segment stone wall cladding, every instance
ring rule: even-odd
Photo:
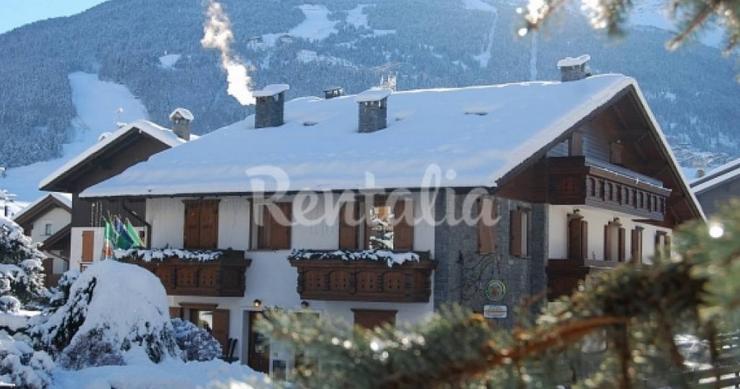
[[[491,254],[481,255],[478,251],[477,227],[462,223],[454,226],[444,223],[435,227],[435,255],[438,265],[435,274],[435,310],[448,303],[459,303],[481,313],[485,304],[499,304],[508,306],[508,318],[495,320],[498,325],[510,327],[515,323],[516,311],[524,299],[543,293],[546,288],[547,218],[546,205],[534,204],[496,197],[497,212],[500,217],[497,233],[496,251]],[[524,258],[509,256],[510,212],[518,207],[531,210],[530,215],[528,256]],[[443,215],[449,202],[459,216],[465,195],[459,193],[455,195],[440,193],[436,203],[436,215]],[[503,300],[498,302],[490,301],[485,297],[485,286],[493,279],[504,281],[507,291]]]
[[[255,128],[276,127],[284,124],[284,91],[274,96],[259,97],[257,98],[255,118]]]

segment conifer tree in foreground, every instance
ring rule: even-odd
[[[689,364],[714,369],[719,377],[723,365],[738,365],[737,348],[727,353],[719,346],[721,334],[734,333],[740,326],[740,202],[724,210],[722,220],[692,223],[681,228],[677,235],[676,257],[656,260],[653,265],[626,264],[612,271],[592,274],[574,294],[547,305],[537,318],[518,324],[513,330],[492,328],[481,316],[459,307],[448,308],[427,323],[405,328],[386,327],[370,331],[335,322],[303,318],[283,312],[272,312],[262,327],[272,338],[287,342],[304,355],[298,370],[298,382],[308,387],[365,387],[369,388],[490,386],[510,388],[552,388],[556,386],[637,388],[644,387],[686,388],[693,386],[686,373]],[[682,348],[681,339],[694,339],[707,350],[704,355],[691,355]]]

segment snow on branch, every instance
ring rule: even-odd
[[[407,262],[419,262],[420,258],[419,254],[414,252],[395,252],[387,250],[334,250],[330,251],[322,250],[308,250],[294,249],[287,258],[290,260],[333,260],[356,261],[385,261],[388,267],[395,265],[401,265]]]
[[[120,249],[114,250],[114,258],[120,260],[138,260],[146,262],[151,262],[162,261],[169,258],[176,258],[185,261],[196,261],[205,262],[217,260],[223,255],[223,251],[211,250],[194,250],[172,249],[167,248],[165,249],[134,249],[122,250]]]

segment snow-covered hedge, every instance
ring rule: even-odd
[[[51,383],[51,372],[54,367],[54,363],[49,355],[42,351],[35,351],[26,340],[16,338],[12,337],[3,331],[0,331],[0,383],[9,383],[21,388],[38,389],[48,387]]]
[[[178,346],[183,352],[183,356],[186,361],[208,361],[222,356],[222,349],[220,343],[208,332],[189,321],[175,318],[172,323],[175,333],[175,338]]]
[[[169,357],[178,358],[180,353],[176,346],[173,329],[169,318],[168,307],[165,291],[159,280],[150,272],[140,267],[115,261],[100,261],[95,263],[79,276],[70,288],[68,300],[33,330],[44,346],[57,358],[61,367],[76,369],[92,366],[126,363],[129,357],[138,358],[144,355],[153,362],[161,362]]]
[[[176,258],[189,261],[212,261],[221,257],[223,252],[214,250],[193,250],[171,249],[168,248],[164,249],[144,249],[114,250],[114,257],[117,259],[133,259],[147,262],[156,261],[161,261],[168,258]]]
[[[329,251],[323,250],[310,250],[294,249],[290,254],[288,260],[334,260],[357,261],[384,261],[390,268],[395,264],[401,265],[406,262],[419,262],[420,258],[418,254],[413,252],[396,252],[385,250],[333,250]]]

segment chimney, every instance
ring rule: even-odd
[[[284,124],[284,113],[285,91],[289,90],[289,85],[285,84],[271,84],[258,91],[253,92],[256,101],[255,128],[276,127]]]
[[[560,69],[561,75],[561,81],[565,82],[579,80],[589,77],[591,73],[588,63],[591,59],[588,53],[575,58],[567,57],[558,61],[556,66]]]
[[[178,107],[169,115],[169,118],[172,123],[172,129],[175,134],[180,138],[186,141],[190,141],[191,130],[190,126],[194,118],[193,114],[189,110],[184,108]]]
[[[392,92],[391,90],[382,88],[372,88],[356,96],[356,101],[359,105],[359,116],[358,131],[362,133],[374,132],[383,129],[387,127],[387,98]]]
[[[332,86],[323,90],[325,97],[325,99],[329,99],[337,97],[343,96],[344,92],[342,87],[336,86]]]

